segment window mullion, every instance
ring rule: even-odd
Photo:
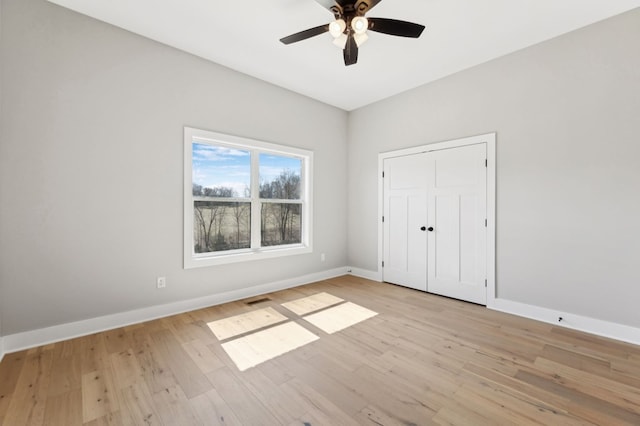
[[[251,153],[251,249],[256,250],[260,248],[261,244],[261,204],[259,196],[260,185],[259,178],[259,152],[256,150],[252,150]]]

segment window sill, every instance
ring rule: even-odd
[[[250,250],[237,251],[232,253],[211,255],[191,256],[185,257],[184,262],[184,269],[188,269],[236,263],[256,261],[260,260],[311,253],[313,248],[311,246],[293,245],[277,247],[269,247],[254,251]]]

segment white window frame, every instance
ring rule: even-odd
[[[188,127],[184,127],[184,250],[184,269],[210,266],[303,254],[312,252],[313,207],[312,203],[313,155],[312,151],[275,144],[257,140]],[[251,202],[251,244],[253,248],[239,249],[213,253],[194,253],[194,206],[192,168],[193,146],[194,142],[251,151],[251,199],[238,199],[237,201]],[[257,195],[259,191],[258,154],[263,153],[299,157],[302,161],[301,184],[301,199],[294,202],[302,205],[301,223],[301,243],[275,246],[260,247],[260,212],[262,202]],[[292,200],[268,200],[267,202],[292,202]],[[220,201],[236,201],[222,198]]]

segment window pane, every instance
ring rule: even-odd
[[[302,161],[300,158],[281,156],[269,154],[260,154],[259,159],[260,193],[260,197],[266,199],[300,199],[300,188],[302,168]]]
[[[194,201],[194,253],[205,253],[247,248],[251,246],[250,218],[251,202],[200,201]]]
[[[192,146],[192,187],[194,196],[217,197],[250,197],[250,177],[251,159],[249,151],[229,148],[194,142]]]
[[[263,203],[261,213],[261,246],[269,246],[301,243],[301,204],[279,203]]]

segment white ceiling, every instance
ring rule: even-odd
[[[368,13],[367,17],[381,17],[405,20],[425,25],[426,29],[420,39],[410,39],[369,32],[370,39],[360,48],[358,63],[349,67],[344,66],[341,50],[333,45],[331,35],[325,34],[287,46],[280,43],[279,39],[290,34],[333,21],[333,15],[313,0],[48,0],[52,2],[255,77],[349,111],[473,66],[640,6],[640,0],[384,0]]]

